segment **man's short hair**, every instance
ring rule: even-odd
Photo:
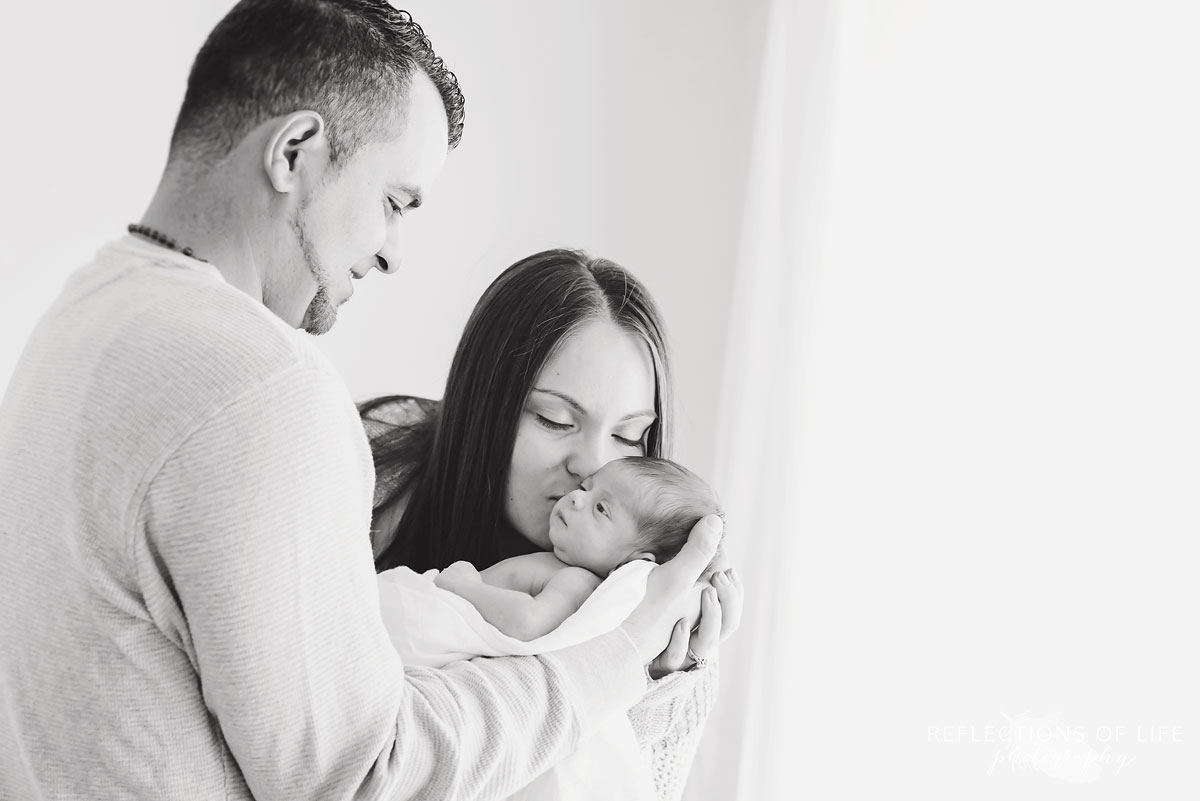
[[[705,516],[715,514],[724,519],[724,514],[715,493],[706,482],[693,472],[670,460],[652,457],[628,457],[621,460],[621,465],[628,468],[636,480],[640,496],[635,511],[638,527],[638,549],[653,553],[658,564],[667,561],[677,555],[686,542],[693,527]]]
[[[402,125],[403,98],[417,69],[425,73],[439,91],[447,113],[449,149],[457,146],[463,130],[464,100],[455,76],[436,55],[427,36],[407,12],[394,9],[383,0],[241,0],[214,28],[194,61],[172,139],[170,157],[209,163],[226,156],[250,131],[268,119],[302,110],[316,110],[324,119],[332,163],[336,165],[353,155],[361,145],[396,138]]]

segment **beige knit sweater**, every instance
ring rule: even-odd
[[[502,798],[565,754],[606,714],[635,705],[646,688],[633,644],[620,631],[551,656],[465,661],[442,670],[404,669],[381,624],[368,534],[373,484],[371,459],[358,415],[340,379],[303,334],[293,331],[206,265],[127,238],[104,248],[93,263],[76,273],[34,331],[0,406],[0,789],[2,799],[87,798],[256,799]]]

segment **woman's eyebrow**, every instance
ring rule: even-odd
[[[532,391],[551,395],[560,399],[567,403],[582,415],[586,416],[588,411],[577,401],[568,395],[554,390],[538,388],[534,388]]]
[[[538,392],[554,396],[567,403],[582,415],[587,416],[588,412],[578,401],[566,394],[555,390],[535,387],[531,392]],[[619,419],[622,422],[637,418],[648,417],[655,420],[657,416],[653,410],[646,410],[625,415]]]

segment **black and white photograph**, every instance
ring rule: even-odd
[[[841,799],[1186,799],[1200,794],[1200,651],[1195,642],[1200,486],[1200,5],[1182,0],[697,0],[521,0],[69,0],[6,6],[0,26],[3,165],[0,234],[0,801],[79,799],[547,801],[785,801]]]

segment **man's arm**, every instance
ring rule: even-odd
[[[435,584],[471,601],[482,617],[506,635],[528,642],[551,632],[579,608],[601,580],[589,571],[580,567],[565,566],[555,571],[536,596],[520,591],[486,583],[469,563],[459,562],[448,567],[435,578]]]
[[[617,709],[630,707],[643,692],[642,655],[621,631],[547,656],[467,661],[442,670],[405,670],[382,625],[368,538],[372,476],[361,425],[340,383],[322,367],[296,366],[251,389],[195,425],[152,477],[131,533],[131,548],[155,623],[191,660],[203,703],[231,754],[230,770],[240,771],[256,799],[376,797],[497,798],[509,795],[570,751],[582,735]]]

